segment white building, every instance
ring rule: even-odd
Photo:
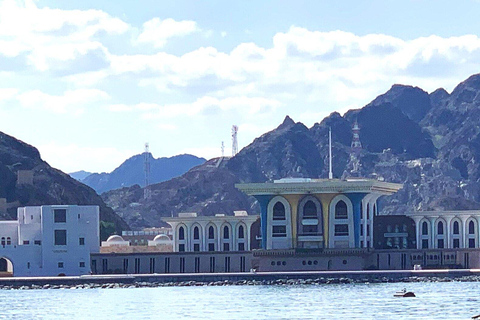
[[[0,221],[0,274],[18,276],[46,276],[69,275],[80,275],[90,273],[90,252],[99,252],[99,206],[52,205],[48,206],[26,207],[18,208],[17,215],[17,220],[9,221]]]
[[[218,214],[214,216],[199,216],[195,213],[179,213],[178,217],[167,218],[162,219],[173,227],[173,248],[174,252],[194,252],[233,251],[251,251],[252,224],[258,220],[259,216],[255,215],[249,216],[246,211],[235,211],[233,216],[227,216],[223,214]]]

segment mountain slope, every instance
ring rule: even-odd
[[[62,172],[49,166],[46,162],[42,160],[37,149],[0,131],[0,198],[5,198],[8,209],[0,213],[4,218],[11,219],[16,218],[16,207],[21,206],[48,205],[62,204],[95,205],[100,206],[100,219],[114,224],[114,229],[118,231],[129,229],[128,225],[114,213],[112,209],[106,206],[102,199],[96,194],[94,190],[79,182]],[[21,181],[17,179],[19,173],[27,173],[28,178]]]

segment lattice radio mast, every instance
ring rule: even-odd
[[[238,152],[238,143],[237,139],[238,127],[237,125],[233,125],[232,128],[232,157],[236,155]]]
[[[150,161],[149,142],[145,143],[144,160],[144,169],[145,179],[144,198],[146,199],[150,197],[151,193],[151,191],[149,187],[150,165]]]

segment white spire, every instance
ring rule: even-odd
[[[329,179],[333,179],[332,164],[332,145],[331,130],[331,126],[329,129]]]

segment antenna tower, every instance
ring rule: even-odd
[[[150,161],[149,142],[145,143],[144,160],[144,169],[145,179],[144,198],[146,199],[150,197],[151,193],[149,187],[150,164]]]
[[[224,157],[224,153],[225,149],[224,141],[222,141],[221,144],[221,149],[222,157]]]
[[[232,128],[232,157],[236,155],[238,152],[238,140],[237,142],[238,127],[237,125],[233,125]]]
[[[332,164],[332,142],[331,131],[331,127],[329,130],[329,179],[333,179]]]

